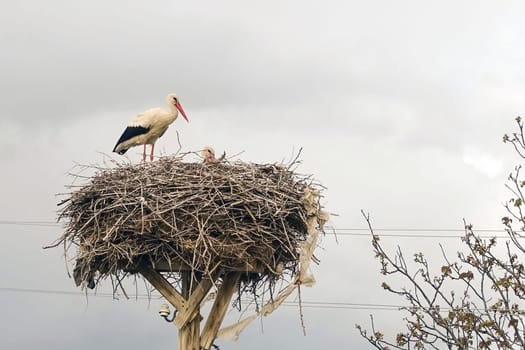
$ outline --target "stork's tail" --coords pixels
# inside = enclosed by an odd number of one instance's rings
[[[128,150],[130,148],[126,148],[122,147],[122,144],[118,143],[117,143],[112,151],[121,155],[125,154]]]
[[[141,135],[146,134],[150,129],[146,127],[140,126],[128,126],[124,131],[114,148],[112,151],[122,155],[133,145],[137,144],[129,141]]]

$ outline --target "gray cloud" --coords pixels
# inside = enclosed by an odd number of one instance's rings
[[[491,179],[463,159],[464,150],[500,161],[508,171],[516,160],[500,141],[501,134],[513,128],[512,117],[522,112],[525,89],[522,42],[524,6],[519,2],[494,3],[480,1],[427,3],[374,1],[305,3],[300,1],[249,3],[240,1],[202,2],[144,1],[111,2],[101,1],[77,2],[52,0],[5,3],[0,14],[0,124],[2,128],[0,163],[0,212],[9,220],[55,220],[57,196],[72,179],[64,175],[76,161],[87,165],[105,161],[99,151],[109,153],[128,120],[143,109],[164,104],[164,95],[173,91],[179,94],[192,123],[177,120],[158,144],[158,151],[169,155],[177,150],[176,129],[186,150],[196,150],[208,143],[230,155],[242,151],[244,161],[275,162],[291,156],[292,150],[304,147],[300,172],[314,174],[327,188],[325,200],[329,210],[339,214],[331,223],[340,228],[365,226],[359,209],[370,210],[376,227],[459,227],[463,216],[480,228],[497,227],[506,195],[503,185],[505,171]],[[73,343],[78,349],[119,347],[132,349],[175,346],[176,332],[156,316],[157,302],[113,301],[98,297],[64,296],[0,292],[0,327],[3,331],[2,348],[70,348]],[[221,343],[221,347],[279,348],[366,347],[353,329],[355,322],[366,324],[370,310],[305,309],[308,337],[302,337],[297,309],[282,308],[262,323],[252,325],[241,337],[240,344]],[[314,269],[319,284],[303,292],[305,300],[381,303],[390,301],[378,287],[381,281],[368,239],[355,236],[340,237],[339,245],[328,235],[318,253],[323,263]],[[0,226],[0,267],[4,286],[78,291],[66,275],[60,250],[44,251],[40,248],[58,236],[61,228]],[[388,244],[400,244],[409,252],[420,250],[434,252],[440,240],[404,241],[393,237]],[[380,312],[378,322],[393,330],[400,314]],[[139,148],[128,153],[132,162],[140,159]],[[460,243],[448,240],[445,244],[453,253]]]

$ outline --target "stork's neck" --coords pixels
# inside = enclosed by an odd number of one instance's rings
[[[173,121],[177,118],[178,114],[178,110],[171,102],[169,105],[169,116],[171,120],[172,121]]]

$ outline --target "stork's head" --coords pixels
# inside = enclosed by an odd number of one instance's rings
[[[216,161],[214,149],[210,146],[205,146],[201,152],[201,155],[203,159],[203,162],[207,163],[210,162],[214,162]]]
[[[189,121],[181,104],[180,103],[178,98],[176,94],[172,93],[167,96],[167,101],[168,105],[173,106],[179,111],[187,122],[189,122]]]

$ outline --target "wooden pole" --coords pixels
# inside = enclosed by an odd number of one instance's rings
[[[209,350],[217,336],[218,331],[223,320],[240,278],[242,272],[231,272],[224,275],[216,297],[205,325],[201,337],[200,326],[203,317],[200,314],[200,307],[205,297],[214,284],[214,280],[218,276],[212,278],[208,277],[203,278],[197,277],[193,271],[189,270],[184,270],[180,271],[181,279],[181,289],[179,293],[162,275],[159,271],[148,265],[142,265],[137,267],[137,272],[140,272],[177,310],[177,315],[173,322],[177,327],[179,331],[179,350]]]
[[[202,349],[206,350],[210,349],[216,337],[230,303],[232,297],[236,290],[240,276],[240,272],[228,273],[223,277],[223,281],[218,291],[213,305],[210,311],[201,336],[200,345]]]
[[[177,316],[174,321],[175,325],[179,328],[181,328],[196,317],[199,313],[200,306],[203,300],[213,285],[212,279],[206,277],[199,281],[189,278],[189,284],[186,288],[184,282],[186,279],[184,273],[188,273],[194,275],[189,271],[185,271],[181,272],[182,276],[182,289],[187,288],[188,297],[185,297],[186,301],[183,308],[179,309]]]
[[[179,330],[179,350],[200,350],[200,324],[201,318],[199,304],[195,310],[196,312],[192,313],[193,319],[191,319],[182,326]],[[190,271],[182,271],[181,274],[182,279],[181,282],[182,286],[181,291],[182,296],[187,300],[189,299],[197,285],[197,281],[193,280],[194,274]]]

